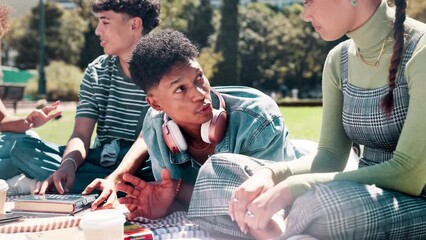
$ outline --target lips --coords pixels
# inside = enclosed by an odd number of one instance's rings
[[[321,31],[321,27],[318,25],[312,24],[312,25],[314,28],[317,33],[320,29]]]
[[[212,103],[207,103],[205,104],[197,110],[198,113],[205,114],[211,112],[212,109],[211,104]]]
[[[101,40],[100,43],[100,44],[103,48],[106,44],[106,41],[105,40]]]

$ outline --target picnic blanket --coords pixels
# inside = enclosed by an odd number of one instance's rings
[[[161,219],[155,220],[148,219],[141,217],[136,218],[132,223],[150,229],[154,234],[154,239],[215,239],[212,234],[188,220],[186,212],[180,211],[171,214]],[[81,219],[82,215],[70,216],[55,216],[49,217],[48,215],[41,217],[35,215],[26,217],[23,221],[13,222],[0,225],[0,234],[11,234],[27,232],[38,232],[62,229],[78,227]],[[13,208],[13,200],[23,196],[12,196],[7,199],[7,208]]]

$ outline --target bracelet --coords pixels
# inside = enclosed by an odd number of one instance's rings
[[[60,165],[62,166],[66,161],[72,161],[74,164],[75,169],[74,172],[77,170],[78,166],[75,160],[76,159],[70,158],[72,157],[68,157],[63,160],[62,161]]]
[[[180,190],[182,182],[182,178],[181,177],[178,181],[176,188],[174,192],[174,196],[176,197]]]

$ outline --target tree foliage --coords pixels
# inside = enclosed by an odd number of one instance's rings
[[[238,49],[239,29],[238,8],[239,0],[223,0],[221,10],[221,15],[220,28],[216,42],[215,51],[221,53],[223,57],[223,61],[218,62],[218,66],[217,71],[212,80],[214,85],[235,85],[239,84],[238,73]]]
[[[83,32],[85,31],[86,25],[83,19],[77,14],[71,10],[64,11],[59,5],[50,2],[45,4],[45,48],[46,64],[53,60],[60,60],[70,64],[77,65],[80,58],[80,53],[84,40]],[[29,20],[24,20],[20,27],[22,27],[18,33],[12,35],[8,44],[19,52],[16,58],[16,63],[18,67],[26,69],[31,68],[36,68],[38,62],[39,40],[39,21],[40,23],[39,6],[32,8],[30,15],[26,17]]]
[[[67,64],[61,61],[51,61],[49,65],[45,68],[46,73],[47,93],[46,97],[48,101],[54,101],[58,100],[67,101],[78,101],[78,96],[79,87],[82,77],[83,77],[83,73],[81,69],[74,65]],[[25,90],[26,94],[31,96],[36,100],[38,93],[37,93],[39,78],[38,73],[28,84]]]
[[[213,16],[213,10],[209,0],[201,0],[198,6],[187,6],[191,9],[195,9],[194,14],[189,14],[187,34],[189,38],[193,41],[197,43],[200,48],[208,47],[208,41],[209,37],[215,30],[212,22]]]
[[[171,28],[176,29],[184,33],[201,48],[207,47],[209,37],[215,30],[212,22],[213,10],[209,0],[170,0],[172,1],[162,2],[161,11],[161,20],[162,18],[161,26],[164,28]]]
[[[91,0],[72,0],[79,7],[75,11],[84,19],[87,27],[83,34],[84,34],[84,44],[80,52],[80,56],[79,67],[82,69],[86,67],[90,63],[99,56],[103,54],[103,49],[100,45],[100,40],[98,36],[96,36],[95,32],[97,25],[98,21],[96,16],[92,13],[91,8]]]

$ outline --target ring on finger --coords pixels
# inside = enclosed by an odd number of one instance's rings
[[[246,214],[247,214],[247,216],[251,217],[255,217],[255,213],[251,212],[253,211],[248,210]]]

